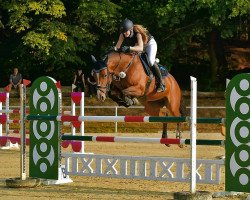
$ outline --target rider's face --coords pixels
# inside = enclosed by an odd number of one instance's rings
[[[123,34],[125,37],[129,37],[131,32],[131,30],[129,30],[123,33]]]

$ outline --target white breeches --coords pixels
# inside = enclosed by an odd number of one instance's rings
[[[149,63],[152,67],[155,62],[157,50],[157,44],[154,38],[152,38],[145,47],[145,50],[147,54],[149,61]]]

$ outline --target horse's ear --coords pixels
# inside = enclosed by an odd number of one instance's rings
[[[97,64],[97,62],[96,58],[92,55],[91,56],[92,61],[95,65],[96,62]]]

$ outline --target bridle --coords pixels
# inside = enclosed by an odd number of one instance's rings
[[[113,74],[115,73],[110,73],[107,66],[108,56],[107,56],[105,60],[106,60],[105,65],[105,66],[100,69],[96,70],[95,71],[96,76],[97,80],[97,90],[105,94],[110,91],[110,87],[112,80],[110,80],[110,76],[111,76],[113,80],[120,81],[120,77],[115,77],[117,76]],[[107,80],[108,80],[106,85],[105,86],[101,86],[99,82],[99,76],[101,71],[104,71],[102,70],[107,70]],[[137,53],[133,53],[133,57],[127,66],[124,71],[125,72],[129,69],[132,64]],[[122,59],[120,51],[119,53],[119,57],[120,57],[119,61],[115,67],[113,71],[115,71],[115,69],[116,69],[120,66],[120,62]],[[105,91],[106,89],[106,93]]]
[[[99,91],[105,94],[109,91],[110,91],[109,74],[109,70],[108,72],[107,66],[98,70],[95,70],[95,72],[97,79],[97,87],[96,87],[98,91]],[[99,80],[99,76],[101,71],[105,70],[106,68],[107,72],[107,78],[108,80],[106,86],[104,86],[100,85]],[[104,91],[105,90],[107,91]]]

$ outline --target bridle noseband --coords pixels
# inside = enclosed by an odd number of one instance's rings
[[[103,93],[106,94],[106,93],[107,92],[110,90],[110,86],[109,79],[107,82],[106,86],[101,86],[99,83],[99,76],[100,72],[106,69],[107,71],[107,78],[108,80],[109,78],[109,73],[107,69],[107,65],[106,67],[104,67],[98,70],[95,70],[96,75],[97,79],[97,87],[96,85],[97,90],[98,90]],[[105,91],[103,90],[106,90],[106,92]]]

